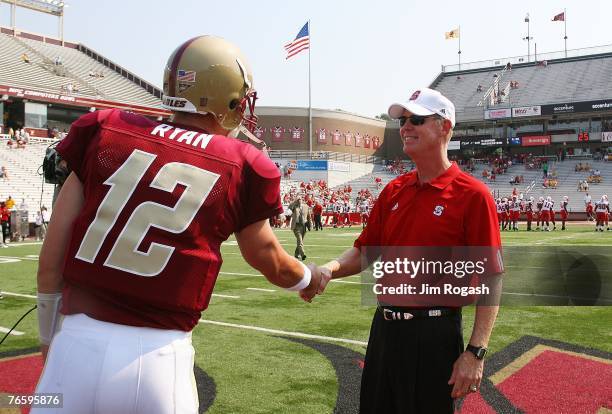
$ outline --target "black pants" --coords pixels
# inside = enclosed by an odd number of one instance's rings
[[[452,414],[454,410],[454,401],[451,397],[452,385],[447,384],[452,372],[452,366],[464,349],[460,314],[451,316],[423,318],[404,321],[385,321],[381,311],[377,310],[373,319],[361,383],[360,414],[398,413],[407,414]]]
[[[321,215],[319,214],[315,214],[314,217],[314,226],[315,230],[322,230],[323,228],[321,220]]]
[[[10,226],[8,221],[1,223],[2,231],[2,242],[5,243],[7,239],[10,239]]]

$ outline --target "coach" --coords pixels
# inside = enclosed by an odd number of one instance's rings
[[[354,247],[320,268],[324,272],[330,272],[333,279],[359,273],[366,246],[481,246],[499,253],[501,243],[495,206],[487,186],[462,171],[447,158],[447,149],[455,124],[455,106],[437,91],[425,88],[414,92],[406,103],[391,105],[388,112],[392,119],[399,119],[403,150],[416,164],[416,169],[393,180],[384,188],[372,210],[368,225],[354,243]],[[484,358],[498,310],[497,303],[476,306],[474,325],[468,347],[463,349],[461,307],[386,307],[379,304],[372,323],[361,386],[360,413],[453,413],[454,399],[478,391],[483,373]],[[501,255],[496,254],[493,274],[502,273]]]
[[[291,218],[291,222],[290,226],[296,238],[296,247],[294,252],[294,256],[303,260],[307,259],[305,254],[303,240],[305,236],[306,229],[311,223],[311,213],[310,208],[307,203],[302,200],[302,196],[298,196],[295,201],[293,201],[287,208],[292,211]]]

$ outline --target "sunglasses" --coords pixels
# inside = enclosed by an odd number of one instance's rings
[[[440,116],[434,115],[423,116],[415,115],[414,114],[409,117],[402,116],[398,118],[400,122],[400,127],[403,127],[408,120],[413,126],[419,126],[424,124],[427,118],[434,117],[439,117]]]

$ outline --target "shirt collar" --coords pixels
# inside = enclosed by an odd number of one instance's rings
[[[440,175],[429,182],[427,184],[439,189],[443,189],[447,186],[458,176],[461,171],[455,162],[452,162],[450,167]],[[406,179],[406,183],[409,185],[418,185],[418,174],[416,170],[409,173]]]

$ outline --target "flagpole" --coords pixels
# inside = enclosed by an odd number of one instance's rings
[[[458,34],[459,32],[458,41],[458,56],[459,66],[459,70],[461,70],[461,35],[460,24],[459,27]]]
[[[309,124],[308,128],[309,144],[309,152],[312,156],[312,117],[311,94],[311,59],[312,37],[312,32],[310,24],[310,20],[308,20],[309,45],[308,54],[308,83],[309,105]]]
[[[566,10],[564,7],[564,35],[565,53],[565,58],[567,58],[567,18]]]

